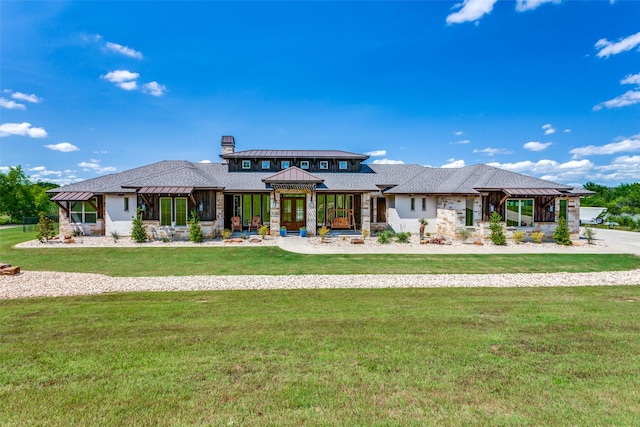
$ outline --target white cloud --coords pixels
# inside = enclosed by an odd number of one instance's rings
[[[493,148],[489,147],[484,149],[478,150],[480,149],[475,149],[474,148],[473,153],[478,153],[483,154],[487,156],[493,156],[497,154],[512,154],[513,152],[509,150],[500,148]]]
[[[32,103],[38,103],[42,102],[42,98],[39,97],[34,94],[25,94],[20,92],[16,92],[11,95],[12,98]]]
[[[455,134],[453,135],[459,136],[463,135],[463,132],[462,131],[458,131],[453,133]]]
[[[571,131],[571,129],[567,128],[566,130],[565,128],[563,132],[566,133],[570,133]]]
[[[537,152],[546,150],[552,143],[550,142],[545,143],[534,141],[524,143],[523,148],[529,151],[533,151]]]
[[[452,144],[467,144],[471,142],[471,140],[467,139],[463,140],[461,140],[449,143]]]
[[[447,16],[446,20],[447,24],[453,24],[476,21],[492,11],[497,0],[464,0],[464,3],[459,3],[453,6],[454,9],[461,9]]]
[[[366,152],[363,154],[373,157],[379,157],[388,155],[386,150],[373,150],[375,151]]]
[[[548,159],[544,159],[537,162],[527,161],[512,163],[487,163],[491,166],[519,173],[530,173],[536,175],[542,175],[541,178],[553,181],[576,182],[584,181],[594,169],[595,165],[590,161],[586,159],[580,160],[573,160],[563,163]]]
[[[209,164],[213,162],[210,160],[202,160],[198,163],[205,164]]]
[[[74,145],[67,142],[60,142],[62,143],[45,145],[44,147],[48,148],[55,151],[65,152],[69,152],[78,151],[79,149],[78,147]]]
[[[9,172],[10,168],[9,166],[0,166],[0,173],[5,173]]]
[[[460,168],[465,166],[465,160],[460,160],[450,159],[449,158],[448,163],[441,165],[441,168]]]
[[[8,109],[16,109],[25,110],[26,108],[24,104],[16,103],[15,101],[9,100],[3,97],[0,97],[0,107]]]
[[[386,159],[377,159],[372,162],[372,164],[404,164],[404,161],[400,160],[396,160],[388,159],[384,158]]]
[[[600,49],[596,56],[601,57],[608,57],[611,55],[615,55],[625,51],[628,51],[634,48],[640,44],[640,32],[629,36],[619,40],[618,42],[611,42],[604,38],[597,41],[595,45],[596,48]]]
[[[45,171],[47,169],[43,166],[40,166],[36,167],[30,168],[27,170],[32,172],[34,171],[37,172]]]
[[[623,94],[617,97],[599,104],[593,107],[593,111],[599,111],[605,108],[618,108],[635,104],[640,103],[640,72],[639,74],[629,75],[624,78],[621,82],[621,84],[630,84],[639,85],[639,87],[634,90],[630,90]]]
[[[143,92],[149,94],[153,96],[162,96],[166,90],[166,86],[158,83],[154,81],[144,84],[143,87]]]
[[[33,127],[30,123],[25,122],[21,123],[5,123],[0,125],[0,137],[4,137],[12,135],[24,136],[28,136],[34,138],[43,138],[47,136],[47,132],[42,128],[38,127]]]
[[[554,134],[556,131],[551,124],[546,124],[542,126],[542,128],[544,131],[544,135],[547,135]]]
[[[573,155],[573,158],[577,158],[592,155],[608,155],[623,152],[631,152],[640,151],[640,134],[635,135],[617,142],[613,142],[602,146],[589,145],[589,146],[575,148],[570,150],[569,153]]]
[[[531,10],[535,9],[541,5],[546,3],[550,3],[557,4],[561,3],[561,0],[517,0],[516,9],[518,12],[522,12]]]
[[[628,75],[619,83],[624,84],[631,84],[640,85],[640,73],[636,73],[638,74]]]
[[[132,72],[127,70],[116,70],[101,76],[102,78],[111,82],[115,84],[121,88],[125,90],[132,90],[137,88],[136,80],[139,76],[139,73]]]
[[[78,164],[82,169],[84,171],[92,171],[98,173],[102,173],[113,172],[117,170],[115,167],[102,167],[99,160],[91,159],[87,162],[82,162]]]
[[[138,59],[142,59],[143,57],[142,53],[132,48],[115,43],[110,42],[106,42],[104,46],[106,50],[114,52],[133,58]]]

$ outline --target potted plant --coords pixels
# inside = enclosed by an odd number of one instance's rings
[[[287,228],[284,226],[283,225],[280,229],[280,235],[281,237],[285,237],[287,233]]]
[[[307,235],[307,231],[306,227],[302,227],[299,229],[300,235],[300,237],[306,237]]]

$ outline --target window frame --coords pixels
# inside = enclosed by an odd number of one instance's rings
[[[124,212],[129,212],[129,197],[124,197],[124,204],[123,209],[124,207]]]
[[[81,224],[96,224],[98,217],[98,206],[97,197],[94,197],[89,200],[85,201],[78,201],[72,202],[69,211],[69,218],[72,223]],[[87,216],[95,216],[95,221],[87,221]],[[95,210],[91,205],[90,202],[94,202],[93,203],[96,208]],[[74,208],[80,205],[80,210]],[[77,218],[79,217],[80,221],[75,220],[74,217]]]
[[[321,170],[325,170],[329,169],[329,162],[325,160],[326,161],[320,161],[319,164],[319,169]]]
[[[281,163],[281,169],[283,170],[288,169],[291,165],[290,161],[286,160],[282,160]]]
[[[416,199],[415,197],[411,197],[410,200],[410,209],[412,212],[415,211],[415,203]]]
[[[505,205],[505,219],[507,227],[533,227],[535,223],[534,220],[535,204],[535,200],[532,198],[512,198],[506,200]],[[531,213],[530,217],[532,222],[527,223],[523,220],[523,216],[522,212],[524,204],[524,202],[530,202]],[[509,209],[509,205],[517,201],[517,220],[509,217],[511,212],[516,212],[516,211]]]
[[[242,159],[241,164],[242,169],[251,169],[251,161],[249,160],[243,160]]]
[[[267,169],[267,170],[271,168],[270,160],[262,160],[261,163],[261,167],[263,170]]]
[[[310,162],[307,160],[302,160],[304,161],[300,161],[300,168],[304,170],[308,170],[310,165]]]
[[[348,168],[348,161],[339,161],[338,168],[339,166],[339,170],[347,170]]]

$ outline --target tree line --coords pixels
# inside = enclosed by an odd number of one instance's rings
[[[581,200],[581,206],[590,207],[607,207],[607,212],[611,215],[633,215],[640,214],[640,183],[625,184],[621,184],[613,188],[589,182],[584,185],[585,189],[595,192],[596,194],[586,197]]]
[[[0,224],[5,223],[21,223],[24,217],[38,217],[40,212],[44,212],[47,215],[54,216],[58,216],[58,209],[56,204],[50,200],[50,195],[46,193],[47,190],[58,187],[57,184],[42,182],[31,182],[20,166],[15,167],[11,167],[7,173],[0,173]]]

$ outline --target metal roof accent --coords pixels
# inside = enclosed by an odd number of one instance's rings
[[[503,191],[510,196],[557,196],[562,194],[558,190],[551,188],[504,188]]]
[[[322,183],[324,180],[309,173],[295,166],[292,166],[275,174],[266,178],[262,179],[263,182],[271,184],[286,183]]]
[[[94,194],[90,192],[60,192],[54,196],[51,200],[54,201],[87,201],[93,198]]]
[[[326,159],[353,159],[366,160],[370,156],[361,154],[337,150],[246,150],[225,154],[221,154],[220,157],[224,159],[237,158],[290,158],[315,159],[319,158]]]
[[[139,190],[139,193],[144,194],[189,194],[193,191],[193,187],[170,187],[164,186],[166,187],[144,187]]]

